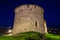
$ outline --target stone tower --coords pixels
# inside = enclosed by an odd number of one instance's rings
[[[45,29],[43,21],[44,21],[43,16],[44,11],[43,8],[39,7],[41,6],[34,5],[28,4],[30,5],[22,5],[17,7],[14,12],[15,12],[14,27],[13,28],[13,34],[15,34],[23,32],[34,31],[44,34],[45,33]]]

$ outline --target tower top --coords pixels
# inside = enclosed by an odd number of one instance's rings
[[[24,11],[30,10],[31,11],[37,11],[42,13],[43,11],[44,13],[44,9],[41,7],[37,5],[29,4],[25,5],[21,5],[16,8],[15,8],[14,12],[17,13],[21,11],[21,12]]]

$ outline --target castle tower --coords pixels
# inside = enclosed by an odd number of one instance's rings
[[[45,29],[44,25],[43,21],[44,23],[43,15],[44,11],[43,8],[39,7],[41,6],[33,5],[20,5],[22,6],[18,6],[15,10],[15,17],[14,21],[13,34],[15,34],[23,32],[34,31],[44,34],[45,33]]]

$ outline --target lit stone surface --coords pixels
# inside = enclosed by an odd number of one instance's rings
[[[36,5],[20,5],[22,6],[18,6],[15,10],[15,16],[14,23],[13,34],[15,34],[23,32],[34,31],[39,32],[43,34],[45,33],[45,29],[43,21],[44,21],[43,16],[44,10],[40,7]]]
[[[47,30],[48,32],[47,27],[46,20],[44,20],[44,21],[45,33],[48,33]]]

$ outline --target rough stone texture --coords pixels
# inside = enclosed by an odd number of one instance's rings
[[[44,21],[45,33],[49,33],[47,31],[47,27],[46,20],[44,20]]]
[[[45,29],[43,21],[44,21],[43,16],[44,10],[40,7],[36,5],[20,5],[22,6],[18,6],[15,10],[15,16],[14,23],[13,34],[16,34],[21,32],[34,31],[39,32],[43,34],[45,33]]]

